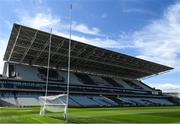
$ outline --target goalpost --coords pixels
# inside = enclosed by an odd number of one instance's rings
[[[68,70],[67,79],[67,90],[66,94],[62,94],[50,96],[47,95],[49,79],[49,71],[51,52],[50,54],[51,50],[51,42],[52,34],[52,30],[51,28],[51,32],[49,40],[49,46],[48,63],[47,70],[46,87],[45,96],[40,96],[39,99],[40,104],[41,108],[40,111],[40,115],[44,115],[46,110],[48,111],[55,112],[64,112],[64,117],[65,121],[68,121],[68,111],[69,95],[69,91],[70,75],[70,67],[71,51],[71,33],[72,17],[72,3],[70,6],[70,25],[69,29],[70,27],[69,34],[69,42],[68,59],[68,63],[67,72]]]
[[[58,94],[60,95],[46,96],[41,96],[39,97],[39,101],[41,106],[40,115],[44,115],[45,113],[45,108],[47,111],[56,112],[64,112],[65,115],[66,104],[67,106],[66,101],[67,103],[67,94]]]

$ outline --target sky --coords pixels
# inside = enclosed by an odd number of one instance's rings
[[[175,69],[171,71],[151,78],[144,79],[144,82],[153,87],[161,89],[165,92],[180,92],[180,0],[0,0],[0,70],[2,73],[3,65],[3,58],[13,24],[16,23],[49,32],[51,27],[53,29],[53,33],[63,36],[68,37],[70,20],[70,4],[72,4],[72,38],[78,41],[94,45],[114,51],[126,54],[158,63],[170,66]]]

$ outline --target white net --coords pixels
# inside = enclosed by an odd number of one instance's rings
[[[56,112],[64,112],[65,114],[67,105],[66,103],[67,101],[67,94],[59,94],[61,95],[46,96],[40,96],[39,98],[39,102],[41,106],[40,115],[44,115],[45,113],[45,111]]]

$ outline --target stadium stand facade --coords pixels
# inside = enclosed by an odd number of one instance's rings
[[[173,69],[169,67],[144,60],[107,50],[93,46],[78,42],[73,40],[72,43],[72,49],[70,83],[70,90],[69,105],[76,107],[96,107],[127,106],[149,106],[172,105],[177,105],[178,102],[170,96],[163,94],[161,90],[152,88],[140,80],[141,78],[159,74],[160,73]],[[38,97],[40,96],[44,96],[46,87],[46,77],[47,71],[46,67],[47,63],[48,47],[49,34],[41,31],[20,25],[14,24],[9,41],[4,58],[5,61],[3,73],[0,78],[0,106],[15,106],[19,107],[28,106],[39,106]],[[68,39],[60,36],[52,35],[52,48],[50,66],[49,76],[48,95],[64,94],[66,93],[67,77]]]

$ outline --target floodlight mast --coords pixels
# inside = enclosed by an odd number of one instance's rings
[[[67,97],[66,101],[67,99],[66,104],[64,115],[64,116],[66,123],[68,120],[68,113],[69,115],[68,111],[69,97],[69,91],[70,77],[70,66],[71,62],[70,64],[71,58],[71,32],[72,28],[71,30],[72,26],[72,3],[70,6],[70,18],[69,33],[69,44],[68,59],[68,70],[67,85]]]

